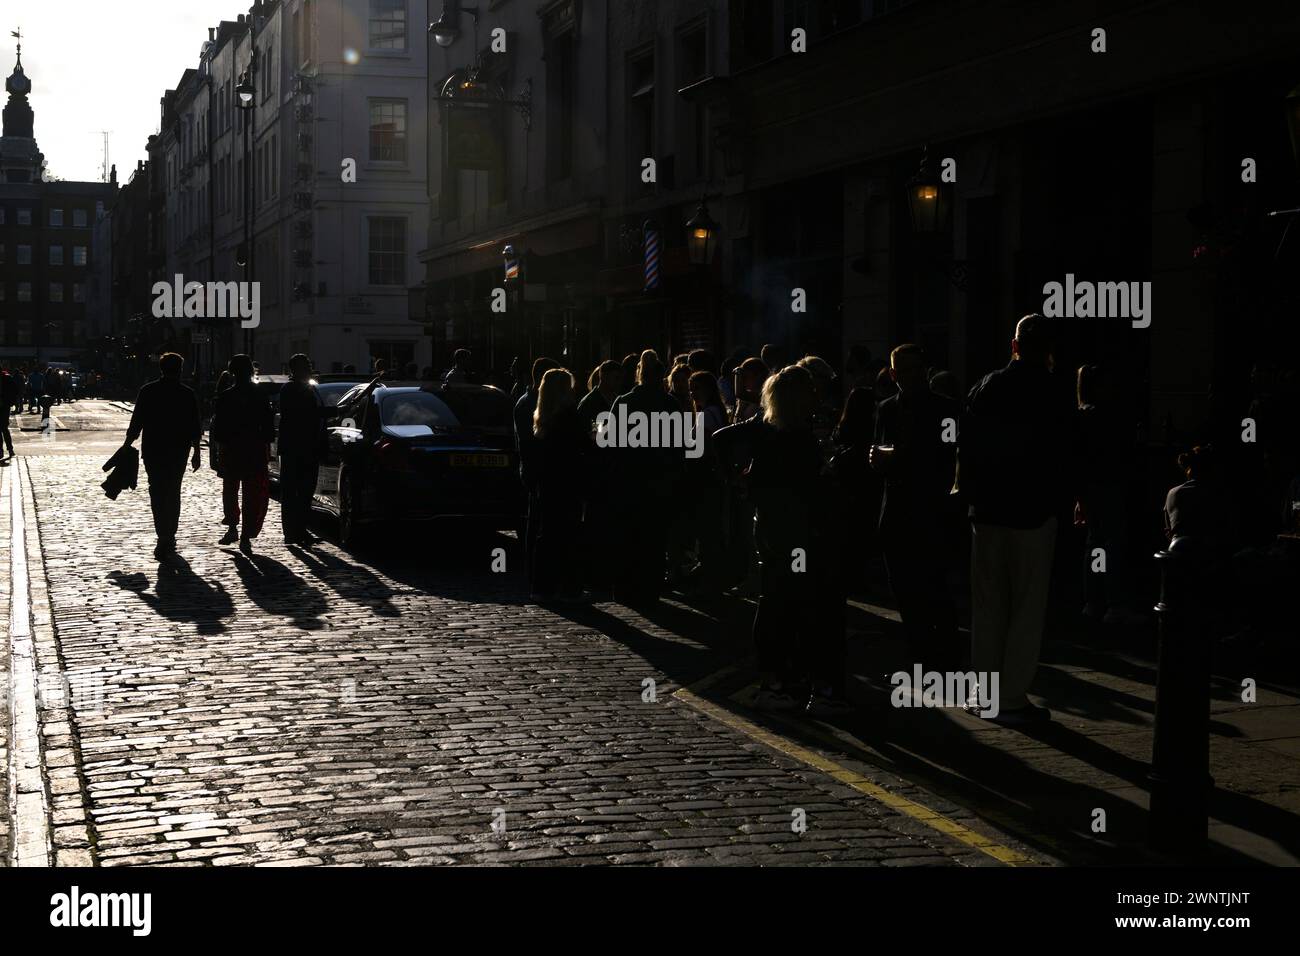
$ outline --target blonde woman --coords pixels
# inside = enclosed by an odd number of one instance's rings
[[[823,478],[823,459],[813,427],[818,398],[812,375],[805,367],[789,366],[769,376],[761,388],[761,415],[716,433],[713,441],[722,461],[744,475],[744,483],[755,510],[755,542],[761,561],[760,600],[752,629],[762,681],[755,705],[768,710],[804,710],[824,716],[848,711],[844,693],[843,636],[840,554],[833,544],[833,524],[844,516],[835,514],[829,483]]]
[[[582,595],[578,586],[581,525],[585,484],[585,464],[592,447],[588,432],[578,413],[574,378],[567,369],[557,368],[546,372],[541,380],[533,423],[538,482],[536,495],[530,502],[529,523],[537,522],[537,541],[533,574],[533,600],[539,602],[558,600],[568,602],[579,600]]]

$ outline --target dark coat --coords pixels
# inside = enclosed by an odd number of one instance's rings
[[[201,442],[202,426],[197,397],[193,391],[176,379],[162,378],[145,384],[139,391],[127,434],[127,444],[131,444],[142,435],[142,458],[147,468],[151,461],[172,464],[178,459],[182,462],[191,449],[198,450]]]
[[[879,403],[875,418],[875,444],[894,445],[897,455],[893,468],[885,478],[880,525],[905,533],[919,522],[932,523],[944,513],[954,480],[957,450],[956,440],[945,442],[945,422],[951,421],[954,440],[961,407],[957,403],[926,388],[913,392],[901,392]]]
[[[322,404],[313,386],[297,382],[289,382],[284,385],[280,392],[280,427],[277,445],[277,454],[282,458],[292,458],[297,461],[314,462],[319,460],[321,453],[324,420],[330,410]]]
[[[270,443],[274,436],[274,413],[270,403],[251,382],[244,382],[223,392],[217,397],[210,434],[212,441],[221,445],[219,473],[225,478],[250,478],[266,472]]]
[[[986,376],[970,390],[963,419],[959,455],[959,480],[961,492],[970,505],[970,518],[975,522],[1021,529],[1037,528],[1052,516],[1065,512],[1077,487],[1077,448],[1075,403],[1066,382],[1045,367],[1018,360]]]
[[[111,473],[101,486],[111,500],[116,500],[123,489],[136,489],[138,482],[139,454],[134,447],[125,444],[103,465],[102,470]]]

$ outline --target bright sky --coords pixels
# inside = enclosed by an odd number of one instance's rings
[[[196,65],[208,28],[247,12],[252,0],[23,0],[0,7],[0,78],[10,75],[15,61],[15,41],[10,32],[22,28],[24,70],[34,85],[30,100],[35,116],[35,138],[47,161],[48,176],[71,180],[100,181],[103,129],[110,132],[110,162],[118,166],[120,183],[129,179],[137,160],[146,158],[146,138],[158,130],[162,94],[176,85],[185,69]],[[0,100],[8,99],[0,88]]]

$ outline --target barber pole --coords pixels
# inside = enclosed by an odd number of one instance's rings
[[[518,280],[520,271],[519,266],[519,260],[514,248],[511,244],[504,247],[503,254],[505,262],[505,280],[508,282]]]
[[[647,221],[643,228],[644,233],[645,271],[645,290],[650,291],[659,288],[659,265],[660,239],[657,226],[652,221]]]

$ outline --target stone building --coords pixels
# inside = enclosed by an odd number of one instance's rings
[[[20,44],[13,71],[4,84],[8,99],[3,111],[3,132],[0,136],[0,357],[13,368],[23,364],[52,362],[83,363],[89,359],[90,320],[98,317],[91,295],[96,274],[103,275],[109,251],[101,221],[117,190],[115,175],[109,183],[45,181],[45,161],[35,138],[35,116],[29,97],[33,86],[22,65]]]
[[[249,351],[264,372],[278,372],[291,353],[306,351],[325,372],[350,365],[365,371],[376,356],[399,365],[428,363],[428,342],[407,319],[407,289],[416,270],[416,251],[427,220],[424,111],[420,106],[426,89],[424,5],[410,0],[257,0],[246,14],[211,29],[197,62],[162,99],[160,134],[149,142],[150,166],[157,164],[162,192],[153,198],[160,220],[161,280],[259,282],[260,324],[245,330],[236,317],[173,318],[175,343],[206,373],[219,371],[232,353]],[[241,110],[239,88],[244,80],[252,87],[251,108]],[[356,176],[344,179],[345,161],[355,161]]]

